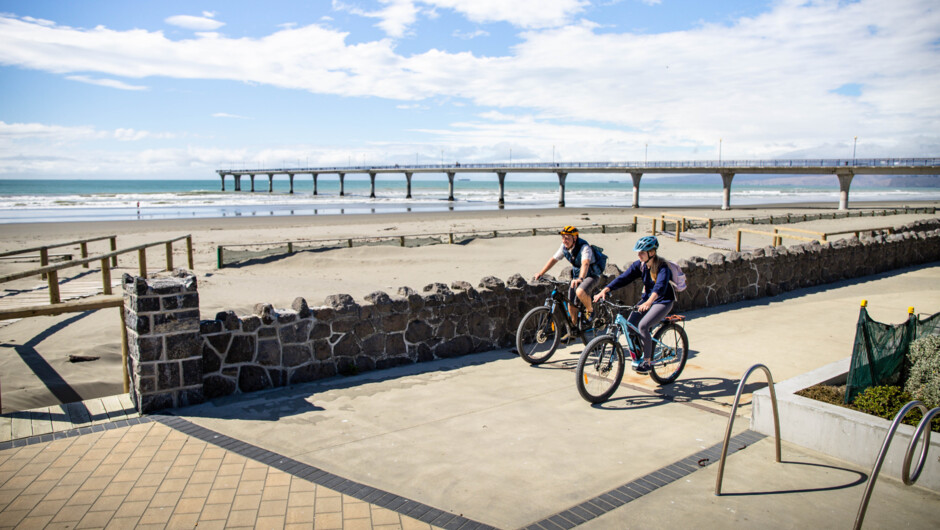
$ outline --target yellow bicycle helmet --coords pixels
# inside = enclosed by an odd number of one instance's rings
[[[564,227],[563,227],[559,233],[559,234],[564,235],[578,235],[579,233],[578,229],[575,227],[569,225]]]

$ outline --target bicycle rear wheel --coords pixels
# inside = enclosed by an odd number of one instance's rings
[[[531,309],[522,319],[516,332],[516,345],[519,355],[527,362],[533,365],[541,364],[549,359],[557,349],[562,328],[557,321],[555,316],[548,307],[542,306]]]
[[[652,368],[650,375],[654,381],[661,385],[670,384],[676,380],[685,366],[688,354],[688,338],[683,328],[674,322],[668,322],[657,331],[654,337],[657,342],[654,341],[654,350]]]
[[[590,342],[580,356],[576,370],[576,385],[582,398],[591,403],[596,404],[607,400],[616,390],[622,379],[624,368],[624,356],[621,346],[609,335],[600,335]]]

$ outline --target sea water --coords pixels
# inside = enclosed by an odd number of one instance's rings
[[[343,196],[339,196],[339,179],[326,174],[318,177],[317,195],[313,195],[313,179],[299,174],[294,180],[294,194],[289,193],[289,181],[285,176],[275,177],[270,193],[268,178],[256,176],[254,193],[248,176],[241,179],[242,191],[235,192],[233,178],[226,179],[226,191],[221,191],[221,180],[136,180],[0,180],[0,223],[242,217],[264,216],[356,214],[457,210],[498,210],[499,187],[495,178],[457,179],[454,183],[454,201],[448,201],[448,183],[446,178],[412,179],[412,199],[406,199],[406,179],[376,179],[375,198],[370,198],[370,182],[366,176],[346,176]],[[674,179],[647,179],[640,184],[640,205],[645,207],[722,206],[722,188],[718,178],[714,183],[678,182]],[[810,186],[763,185],[752,183],[732,184],[731,206],[753,206],[804,202],[839,203],[839,193],[836,179],[830,185]],[[570,178],[566,181],[565,202],[567,207],[631,207],[633,187],[631,179],[587,181]],[[559,187],[556,178],[534,181],[506,178],[504,197],[506,209],[557,207],[559,198]],[[893,188],[852,186],[849,201],[911,201],[940,200],[940,188]]]

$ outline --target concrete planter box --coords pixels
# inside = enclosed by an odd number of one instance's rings
[[[797,377],[775,384],[782,440],[855,464],[870,472],[892,422],[860,412],[796,395],[797,391],[819,384],[843,384],[846,380],[851,358],[846,358]],[[900,480],[902,463],[914,431],[912,426],[901,424],[893,438],[879,476],[888,476]],[[769,436],[774,436],[773,418],[769,389],[765,387],[753,393],[751,429]],[[940,441],[935,433],[931,440],[924,469],[915,485],[940,493]],[[921,452],[919,445],[913,457],[912,468]],[[762,374],[758,373],[753,382],[759,381]]]

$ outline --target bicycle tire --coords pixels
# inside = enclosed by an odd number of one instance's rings
[[[658,329],[654,338],[676,353],[663,361],[662,356],[662,346],[654,342],[654,361],[650,375],[653,380],[660,385],[671,384],[678,378],[685,366],[688,355],[688,338],[684,329],[674,322],[669,322]]]
[[[576,386],[581,397],[592,404],[596,404],[606,401],[617,389],[622,379],[625,365],[623,350],[619,343],[610,335],[605,334],[597,337],[590,342],[580,356],[576,370]]]
[[[563,327],[559,325],[557,315],[553,314],[549,308],[544,306],[540,306],[530,310],[521,320],[516,335],[516,342],[517,352],[528,364],[537,365],[545,362],[553,355],[557,348]]]

